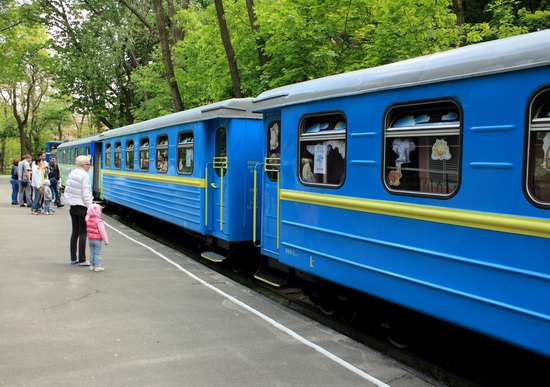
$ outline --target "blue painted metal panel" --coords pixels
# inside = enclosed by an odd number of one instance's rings
[[[532,235],[453,224],[457,211],[467,217],[484,216],[495,217],[496,227],[500,227],[510,219],[523,219],[527,222],[550,221],[550,210],[534,207],[523,191],[523,169],[527,119],[526,112],[531,97],[550,77],[550,67],[537,67],[524,70],[419,86],[370,93],[321,98],[280,105],[267,113],[280,112],[283,121],[281,167],[281,190],[297,194],[281,201],[281,231],[280,262],[320,277],[486,334],[550,357],[550,235]],[[463,111],[461,166],[460,185],[456,194],[448,198],[408,194],[400,195],[385,188],[382,166],[384,155],[384,115],[393,104],[452,98]],[[299,123],[303,116],[328,111],[342,112],[347,119],[346,156],[346,180],[341,188],[306,186],[298,179]],[[378,206],[386,204],[410,205],[437,216],[438,221],[359,210],[367,201]],[[326,200],[328,195],[337,197],[331,201]]]
[[[261,121],[259,115],[251,113],[244,108],[252,106],[250,100],[231,100],[206,107],[194,109],[107,132],[102,135],[104,153],[107,145],[111,144],[112,153],[116,142],[124,147],[128,140],[133,140],[135,145],[133,169],[127,169],[126,158],[122,156],[120,168],[116,169],[113,162],[108,169],[104,162],[103,195],[105,199],[172,223],[203,235],[210,235],[229,242],[252,241],[252,216],[253,182],[252,167],[261,160],[261,149],[258,145],[261,134]],[[191,174],[178,174],[177,157],[178,134],[184,131],[193,131],[193,170]],[[212,168],[215,151],[216,130],[222,127],[226,129],[228,167],[223,179],[215,174]],[[157,172],[153,166],[159,136],[167,136],[168,169],[166,173]],[[145,172],[139,169],[139,150],[140,138],[148,137],[151,162],[149,170]],[[227,112],[227,105],[233,108]]]
[[[202,220],[201,189],[177,184],[144,180],[143,181],[137,172],[134,177],[104,175],[103,182],[103,194],[106,200],[119,204],[177,225],[184,228],[201,234],[205,233]]]

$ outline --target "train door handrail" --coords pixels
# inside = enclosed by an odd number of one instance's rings
[[[205,219],[204,223],[205,227],[208,227],[208,209],[209,205],[208,198],[209,187],[208,168],[213,164],[209,162],[205,164],[205,198],[204,213]]]
[[[253,227],[252,225],[253,231],[253,236],[252,240],[255,247],[261,247],[261,242],[256,244],[257,238],[257,232],[256,232],[258,220],[257,219],[258,203],[257,205],[258,188],[257,177],[258,171],[258,167],[263,166],[263,163],[258,163],[254,165],[253,172]]]
[[[277,209],[276,210],[276,247],[278,251],[280,247],[280,157],[266,157],[264,160],[264,172],[270,172],[276,174],[277,185],[276,196]]]
[[[225,173],[222,171],[228,169],[228,161],[227,156],[215,156],[213,159],[213,169],[219,169],[220,171],[219,176],[220,174],[220,231],[223,232],[223,228],[224,206],[224,189]],[[214,189],[215,188],[213,184]]]

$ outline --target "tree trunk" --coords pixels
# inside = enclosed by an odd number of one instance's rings
[[[184,110],[184,105],[175,77],[168,36],[166,26],[165,18],[161,0],[153,0],[153,4],[156,13],[160,44],[161,44],[163,62],[167,79],[169,85],[174,106],[176,112]]]
[[[12,111],[14,119],[15,118],[19,132],[20,138],[20,146],[22,155],[27,153],[32,155],[32,143],[27,140],[27,136],[26,127],[28,122],[29,110],[30,108],[29,103],[29,99],[28,95],[22,100],[19,105],[17,95],[17,90],[14,88],[9,91],[10,96],[9,101]],[[22,110],[22,115],[19,114],[18,107],[20,106]]]
[[[184,38],[184,33],[183,29],[179,28],[177,25],[175,18],[177,12],[174,4],[173,0],[167,0],[168,8],[168,12],[172,34],[172,45],[176,44]],[[181,5],[181,9],[184,10],[188,9],[189,4],[189,0],[183,0]]]
[[[219,26],[223,45],[225,49],[228,61],[231,78],[232,83],[235,97],[241,98],[242,96],[239,73],[234,51],[231,42],[227,26],[225,19],[225,15],[223,7],[222,0],[214,0],[217,16]]]
[[[4,171],[5,159],[6,137],[2,137],[0,147],[0,171]],[[8,161],[10,165],[13,165],[9,160]]]
[[[262,67],[267,63],[267,59],[265,55],[265,41],[259,37],[259,28],[257,24],[256,25],[257,20],[254,9],[254,0],[246,0],[246,4],[251,28],[254,34],[257,48],[258,52],[260,67]]]
[[[461,29],[461,37],[460,46],[466,46],[466,37],[462,28],[464,25],[465,21],[463,5],[463,1],[461,0],[453,0],[453,9],[455,14],[457,18],[457,23],[458,25]]]

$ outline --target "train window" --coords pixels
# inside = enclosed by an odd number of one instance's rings
[[[147,138],[143,138],[141,139],[140,140],[140,158],[139,162],[141,171],[148,171],[149,169],[149,139]]]
[[[162,135],[158,136],[156,146],[156,172],[167,172],[168,166],[167,162],[168,162],[168,135]]]
[[[217,176],[225,176],[227,168],[227,154],[226,129],[222,127],[217,129],[216,134],[215,154],[214,163],[214,170]]]
[[[110,168],[111,166],[111,144],[109,143],[108,142],[105,146],[105,166],[106,168]]]
[[[272,181],[277,181],[279,168],[280,168],[280,136],[281,120],[276,120],[269,123],[267,130],[267,154],[265,162],[265,170],[269,179]]]
[[[457,190],[459,182],[460,162],[460,148],[461,114],[459,107],[452,101],[422,103],[393,107],[387,112],[385,121],[384,152],[384,181],[387,188],[393,192],[408,192],[439,196],[450,196]]]
[[[193,174],[194,158],[194,134],[190,131],[178,133],[178,139],[177,152],[178,156],[177,167],[178,172],[184,174]]]
[[[305,184],[309,184],[338,187],[342,185],[345,179],[346,171],[345,159],[346,157],[346,135],[347,127],[346,120],[343,114],[339,113],[329,113],[302,117],[300,124],[300,140],[298,172],[301,181]]]
[[[127,140],[126,145],[126,156],[125,160],[126,164],[126,169],[129,170],[133,170],[134,168],[134,141],[132,140]]]
[[[114,163],[115,169],[120,169],[121,167],[121,155],[122,149],[121,142],[115,142],[114,159]]]
[[[526,177],[527,191],[531,199],[536,203],[542,205],[550,205],[550,89],[537,93],[530,106],[530,113],[529,122],[530,122],[527,158],[528,156]]]

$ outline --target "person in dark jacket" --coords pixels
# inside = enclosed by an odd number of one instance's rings
[[[18,203],[18,193],[19,189],[18,172],[18,168],[19,160],[14,158],[12,166],[10,182],[12,186],[12,190],[11,203],[13,205],[17,205]]]
[[[61,202],[60,183],[61,185],[61,175],[58,163],[57,165],[55,156],[50,156],[49,180],[50,180],[51,189],[53,198],[52,199],[58,208],[65,206]]]

